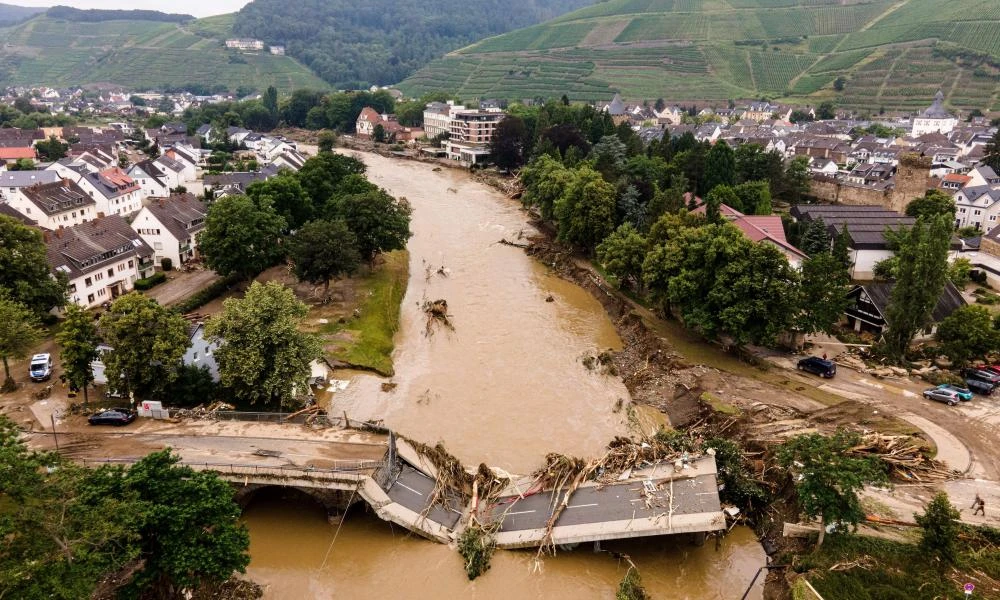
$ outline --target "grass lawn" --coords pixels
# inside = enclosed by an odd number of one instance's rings
[[[320,333],[325,336],[334,336],[345,341],[336,347],[327,349],[330,356],[356,366],[374,370],[385,376],[393,375],[392,353],[394,348],[394,336],[398,328],[401,303],[407,287],[409,272],[409,254],[405,251],[395,251],[385,255],[383,263],[372,273],[365,277],[355,279],[357,296],[360,300],[355,314],[342,323],[332,321],[321,328]]]
[[[968,582],[975,583],[975,598],[1000,600],[1000,549],[984,540],[976,542],[959,540],[960,558],[955,566],[940,567],[928,554],[917,545],[852,535],[830,535],[818,552],[799,556],[796,561],[795,570],[806,574],[807,579],[825,600],[908,600],[957,599],[965,597],[961,587]]]

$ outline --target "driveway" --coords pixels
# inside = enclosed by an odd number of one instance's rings
[[[220,278],[215,272],[205,269],[188,272],[177,272],[168,281],[143,293],[165,306],[177,303],[191,296],[212,284]]]

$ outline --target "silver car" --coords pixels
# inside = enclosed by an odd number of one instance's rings
[[[932,388],[924,391],[923,396],[928,399],[948,404],[950,406],[956,406],[961,400],[958,393],[952,390],[937,388]]]

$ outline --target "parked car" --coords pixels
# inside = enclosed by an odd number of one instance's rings
[[[964,374],[967,379],[977,379],[994,385],[995,386],[1000,384],[1000,374],[982,369],[972,368],[964,370]]]
[[[948,404],[950,406],[954,406],[958,404],[960,400],[958,394],[954,391],[937,388],[931,388],[923,392],[923,396],[928,399]]]
[[[937,389],[953,391],[958,395],[961,400],[966,401],[972,400],[973,395],[971,389],[951,384],[940,384]]]
[[[968,388],[975,393],[986,396],[991,395],[995,389],[996,385],[982,380],[969,378],[965,380]]]
[[[30,362],[29,371],[31,381],[39,382],[47,380],[51,377],[52,369],[53,365],[51,355],[47,353],[42,353],[33,355]]]
[[[833,378],[836,374],[836,364],[832,361],[817,357],[808,357],[798,361],[797,366],[798,369],[827,378]]]
[[[91,415],[88,419],[89,425],[108,425],[123,426],[133,422],[136,418],[136,412],[129,409],[123,408],[114,408]]]

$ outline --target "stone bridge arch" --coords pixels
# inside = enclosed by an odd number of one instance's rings
[[[258,494],[264,490],[280,490],[289,491],[312,500],[323,507],[329,515],[343,515],[350,507],[364,501],[359,495],[350,490],[344,490],[296,486],[292,485],[252,483],[247,484],[232,482],[235,492],[234,499],[244,511]]]

